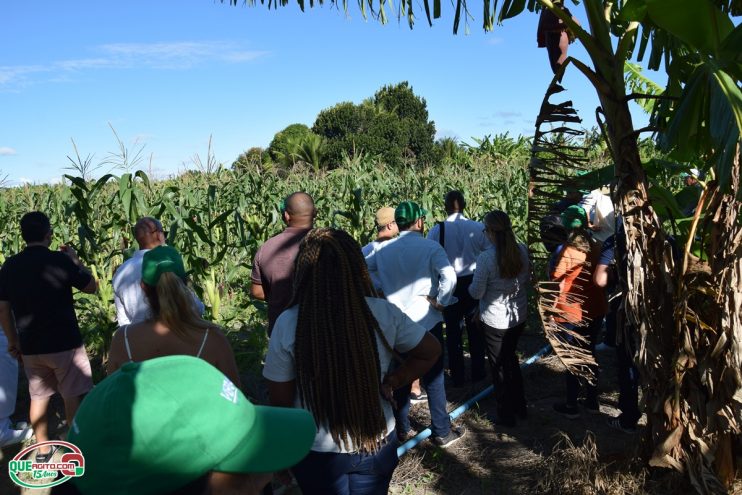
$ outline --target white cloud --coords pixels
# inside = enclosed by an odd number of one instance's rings
[[[489,45],[499,45],[503,43],[504,42],[504,38],[498,37],[491,37],[485,42]]]
[[[34,75],[46,74],[46,80],[57,81],[66,81],[71,73],[87,70],[106,69],[114,69],[121,70],[137,68],[146,68],[160,70],[183,70],[207,63],[240,64],[250,62],[270,53],[266,51],[247,50],[241,43],[228,41],[214,41],[200,42],[186,41],[184,42],[138,43],[121,43],[101,45],[91,49],[99,55],[56,61],[46,65],[0,66],[0,91],[13,90],[31,82]]]
[[[10,147],[0,147],[0,156],[7,156],[16,155],[17,153],[18,152],[14,149]]]

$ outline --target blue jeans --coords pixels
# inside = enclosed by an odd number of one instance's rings
[[[398,464],[397,449],[399,443],[396,436],[396,432],[392,432],[387,438],[386,444],[376,453],[339,453],[311,451],[300,463],[294,466],[291,470],[304,494],[350,495],[386,495],[395,469]]]
[[[450,433],[451,427],[449,415],[446,409],[446,397],[444,385],[443,359],[442,354],[434,365],[422,378],[422,383],[427,393],[432,426],[431,428],[433,436],[444,437]],[[397,431],[403,434],[411,429],[409,420],[410,396],[411,384],[394,391],[394,398],[398,408],[394,412]],[[429,331],[443,346],[443,323],[439,323]]]

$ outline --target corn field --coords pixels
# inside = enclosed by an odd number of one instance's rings
[[[290,193],[301,189],[314,197],[318,211],[317,226],[335,226],[346,230],[363,245],[374,238],[373,220],[376,209],[408,199],[415,200],[430,212],[427,222],[444,218],[443,195],[452,188],[462,189],[469,203],[468,215],[479,219],[490,209],[499,208],[510,212],[522,238],[525,234],[527,183],[526,161],[519,156],[512,164],[487,152],[462,163],[447,162],[437,167],[391,168],[374,159],[363,157],[347,160],[343,167],[327,172],[318,172],[300,166],[288,171],[263,170],[258,164],[251,170],[234,171],[218,166],[209,171],[187,172],[173,179],[153,181],[142,171],[126,171],[118,175],[108,174],[95,181],[67,174],[64,184],[27,186],[3,189],[0,195],[0,262],[24,248],[18,221],[24,213],[34,210],[44,211],[49,217],[54,231],[52,250],[62,243],[74,246],[85,264],[93,270],[100,283],[99,293],[92,295],[77,294],[77,311],[87,348],[99,373],[106,358],[111,336],[117,328],[111,281],[115,269],[137,249],[131,229],[138,218],[149,215],[160,219],[167,233],[167,241],[182,253],[194,288],[206,305],[207,317],[225,328],[232,343],[241,369],[245,371],[257,371],[266,346],[264,304],[248,298],[253,255],[262,242],[283,229],[279,207],[281,200]]]

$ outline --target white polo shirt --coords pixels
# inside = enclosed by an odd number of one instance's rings
[[[143,256],[150,249],[142,249],[137,251],[117,269],[113,277],[112,283],[117,316],[119,326],[146,321],[151,315],[151,309],[140,286]]]
[[[295,339],[299,307],[297,305],[284,310],[277,319],[271,336],[264,366],[263,375],[266,379],[276,382],[286,382],[296,379],[295,352]],[[392,348],[401,353],[410,351],[420,343],[426,332],[423,327],[415,323],[396,307],[383,299],[366,297],[366,301],[385,339]],[[352,452],[357,450],[356,446],[338,446],[333,440],[327,425],[320,424],[311,450],[319,452]],[[383,380],[389,368],[393,357],[377,336],[376,341],[381,372],[380,381]],[[387,434],[395,429],[395,420],[391,405],[379,397],[386,420]],[[307,409],[301,402],[297,392],[293,407]]]
[[[483,231],[484,227],[483,223],[467,219],[462,213],[455,213],[445,218],[444,237],[444,248],[450,262],[456,273],[457,277],[471,276],[476,268],[476,260],[480,253],[492,246]],[[429,231],[427,238],[440,244],[440,227],[437,222]]]
[[[152,316],[150,306],[140,284],[143,260],[143,256],[150,249],[142,249],[137,251],[116,270],[112,281],[118,326],[137,323],[147,320]],[[193,293],[194,304],[198,313],[202,315],[205,309],[203,302]]]
[[[445,252],[439,244],[423,237],[421,233],[412,231],[402,231],[399,236],[381,244],[366,259],[374,285],[380,287],[388,301],[397,306],[414,321],[422,325],[426,330],[430,330],[438,323],[443,321],[443,314],[431,306],[426,296],[434,297],[441,306],[447,306],[457,301],[453,294],[456,284],[456,274],[449,262]]]

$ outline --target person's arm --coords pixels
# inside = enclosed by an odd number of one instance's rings
[[[8,353],[17,360],[21,354],[14,317],[10,303],[7,301],[0,301],[0,325],[7,338],[8,344]]]
[[[478,256],[476,263],[477,268],[474,272],[471,284],[468,289],[468,291],[472,298],[477,300],[482,298],[486,291],[489,271],[486,265],[490,261],[487,261],[484,252]]]
[[[253,298],[261,301],[265,301],[265,294],[262,285],[252,281],[250,289],[250,293]]]
[[[262,301],[266,301],[265,292],[262,283],[262,275],[260,266],[260,262],[262,250],[261,246],[256,253],[253,263],[253,267],[251,273],[251,282],[250,293],[252,298]]]
[[[609,266],[604,264],[598,264],[595,269],[593,276],[593,281],[595,285],[599,287],[604,288],[608,285],[609,279]]]
[[[129,359],[125,349],[124,336],[121,326],[113,335],[106,365],[106,371],[109,376],[116,371]]]
[[[61,245],[59,249],[71,260],[77,269],[78,272],[74,278],[74,281],[72,285],[82,292],[89,294],[95,293],[98,289],[98,281],[92,275],[89,269],[83,265],[76,252],[71,246],[65,245]],[[80,277],[85,277],[85,276],[89,277],[87,283],[79,283]]]
[[[213,328],[207,340],[207,348],[213,332],[215,350],[214,354],[216,362],[216,368],[224,374],[237,388],[241,388],[241,382],[237,365],[233,350],[228,340],[221,330]]]
[[[439,341],[432,335],[428,332],[426,332],[418,345],[407,352],[407,357],[403,363],[393,371],[385,376],[383,384],[387,389],[384,396],[392,396],[387,392],[395,390],[410,383],[416,379],[424,375],[436,362],[441,353],[441,347]]]
[[[456,285],[456,273],[454,269],[451,265],[443,248],[439,246],[432,259],[435,271],[439,274],[438,285],[438,290],[435,302],[437,306],[444,307],[448,306],[451,302]]]
[[[119,326],[130,324],[131,322],[126,312],[123,301],[119,293],[114,290],[114,302],[116,311],[116,315],[117,321]]]
[[[293,408],[295,399],[296,387],[296,380],[293,380],[285,382],[276,382],[271,380],[267,380],[269,399],[270,406]]]
[[[290,309],[283,312],[276,321],[266,354],[263,375],[267,382],[269,395],[269,404],[278,407],[294,407],[296,376],[293,352],[293,345],[296,320],[293,311]]]

